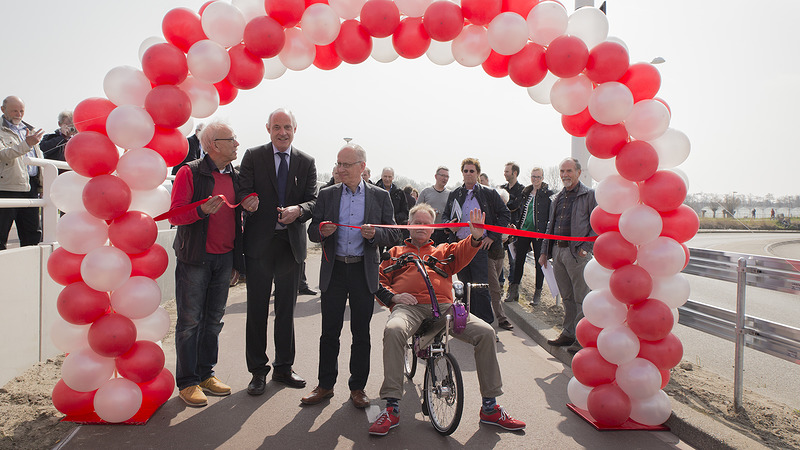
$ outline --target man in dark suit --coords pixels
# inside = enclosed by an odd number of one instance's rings
[[[204,124],[201,123],[197,125],[195,130],[195,134],[187,138],[189,149],[187,154],[184,160],[179,164],[172,168],[172,172],[173,176],[177,174],[178,170],[189,162],[201,158],[201,146],[200,141],[198,136],[201,132],[203,130]]]
[[[291,370],[295,357],[294,316],[301,263],[306,259],[307,243],[304,223],[311,218],[317,196],[315,159],[291,146],[297,122],[289,110],[279,109],[270,114],[267,126],[272,142],[247,150],[241,162],[239,199],[255,191],[259,197],[259,208],[245,218],[244,233],[245,262],[247,273],[246,359],[249,372],[253,375],[246,391],[252,395],[262,395],[266,386],[266,376],[270,370],[266,353],[269,304],[273,280],[275,284],[274,358],[272,379],[295,388],[305,387],[305,381]]]
[[[360,176],[366,165],[366,152],[360,145],[348,143],[337,154],[338,173],[342,182],[322,189],[307,233],[311,241],[322,243],[324,255],[321,262],[320,276],[322,331],[320,339],[318,385],[310,394],[300,400],[303,404],[314,405],[332,396],[338,373],[339,340],[348,296],[350,303],[350,325],[352,337],[349,386],[354,407],[365,408],[370,404],[364,390],[370,369],[370,322],[373,314],[374,294],[378,289],[379,246],[387,246],[401,237],[397,229],[375,227],[370,224],[395,225],[392,203],[387,191],[364,181]],[[356,226],[361,228],[339,227],[335,224]]]

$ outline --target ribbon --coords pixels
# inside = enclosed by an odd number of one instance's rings
[[[155,217],[153,221],[159,221],[173,217],[184,213],[194,209],[210,200],[211,197],[205,199],[182,206],[175,208]],[[231,204],[224,195],[220,195],[226,205],[233,209],[239,206],[242,202],[235,204]],[[255,192],[243,197],[242,201],[253,196],[258,196]]]
[[[515,236],[532,238],[551,239],[570,241],[592,242],[596,240],[598,236],[579,237],[565,236],[534,232],[510,228],[487,224],[473,224],[474,227],[501,234],[505,234]],[[416,225],[397,225],[369,224],[373,227],[380,228],[415,229],[429,229],[458,228],[469,227],[470,223],[438,223],[440,224]],[[320,234],[322,225],[327,224],[332,224],[338,227],[344,227],[361,229],[361,226],[340,224],[331,222],[321,222],[319,226]]]

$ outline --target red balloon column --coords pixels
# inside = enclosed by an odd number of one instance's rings
[[[575,357],[568,393],[575,406],[588,412],[599,425],[616,427],[630,418],[644,425],[661,424],[672,411],[662,388],[683,353],[679,340],[671,333],[679,306],[688,299],[688,284],[679,272],[686,263],[685,242],[697,232],[698,216],[682,204],[687,191],[685,177],[677,168],[689,154],[689,141],[683,133],[669,127],[670,110],[664,101],[655,97],[661,85],[658,70],[649,63],[630,64],[627,48],[619,39],[609,40],[606,14],[594,8],[581,8],[570,15],[560,2],[548,0],[463,0],[460,5],[450,2],[373,0],[329,3],[324,0],[266,0],[240,3],[244,10],[224,1],[208,1],[198,13],[182,7],[168,11],[161,24],[166,41],[142,49],[142,70],[127,66],[113,68],[104,79],[106,98],[88,98],[76,106],[74,113],[78,135],[67,144],[66,159],[75,171],[58,177],[60,195],[50,196],[64,214],[56,231],[61,248],[54,252],[47,267],[52,279],[66,286],[57,303],[63,319],[53,329],[54,340],[68,355],[62,370],[63,379],[52,393],[55,406],[71,417],[95,417],[112,423],[146,418],[172,394],[174,382],[158,345],[170,323],[153,280],[165,272],[167,261],[166,249],[154,243],[157,231],[152,218],[169,209],[169,193],[162,187],[167,167],[179,163],[187,153],[185,135],[193,130],[192,118],[205,118],[235,99],[240,90],[254,89],[262,79],[277,79],[289,69],[299,71],[313,65],[326,71],[372,58],[382,63],[425,56],[435,63],[481,67],[488,75],[524,86],[534,101],[554,106],[567,133],[584,138],[592,156],[586,164],[597,185],[598,206],[590,221],[600,236],[595,245],[595,258],[584,271],[592,291],[583,304],[586,317],[577,328],[578,341],[585,347]]]

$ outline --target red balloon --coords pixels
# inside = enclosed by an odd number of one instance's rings
[[[134,343],[128,351],[116,358],[115,363],[117,369],[122,376],[136,383],[140,383],[147,382],[154,379],[164,370],[165,356],[163,351],[159,345],[151,341],[143,340],[139,340]]]
[[[379,38],[388,37],[394,33],[400,23],[400,13],[398,8],[394,2],[390,0],[368,0],[363,6],[360,15],[360,19],[363,26],[371,36]]]
[[[508,67],[509,76],[513,82],[522,87],[530,87],[535,85],[542,81],[545,77],[548,69],[546,64],[544,47],[530,41],[523,49],[510,57]]]
[[[577,114],[568,116],[569,115],[562,115],[562,125],[564,128],[570,135],[578,137],[585,137],[592,126],[597,123],[591,115],[587,107],[581,112]]]
[[[582,318],[576,326],[575,335],[576,333],[576,338],[582,347],[586,348],[595,347],[597,346],[597,339],[599,334],[602,330],[602,328],[595,326],[587,318]]]
[[[178,87],[173,85],[161,85],[153,88],[147,95],[145,99],[145,108],[152,118],[156,125],[168,128],[177,128],[187,122],[191,115],[192,107],[190,97],[182,90]]]
[[[450,2],[435,1],[428,6],[423,17],[423,25],[426,31],[433,40],[444,42],[450,41],[456,38],[462,32],[464,25],[464,17],[461,9],[457,4]]]
[[[595,207],[590,216],[590,224],[595,232],[599,235],[611,231],[619,231],[619,221],[621,214],[611,214],[599,207]]]
[[[664,212],[677,209],[683,202],[687,193],[687,186],[681,177],[674,172],[667,170],[657,171],[652,177],[650,177],[640,184],[640,196],[642,203],[646,204],[660,212]]]
[[[76,416],[89,414],[94,412],[94,406],[93,402],[96,391],[84,392],[75,391],[67,386],[63,379],[59,379],[52,392],[52,398],[53,406],[60,412],[69,416]]]
[[[632,409],[629,397],[616,384],[606,384],[595,388],[588,394],[587,404],[588,410],[592,417],[601,425],[612,427],[622,425],[629,417]]]
[[[235,87],[246,90],[255,88],[262,80],[265,72],[265,68],[262,60],[248,51],[243,44],[239,43],[228,50],[231,63],[230,70],[226,79]]]
[[[260,58],[271,58],[277,56],[282,49],[285,43],[285,36],[284,29],[278,21],[271,17],[267,16],[261,16],[253,19],[247,24],[244,30],[243,40],[245,48],[253,55]]]
[[[610,41],[605,41],[593,47],[589,53],[586,65],[586,72],[587,77],[596,83],[602,83],[610,81],[617,81],[625,74],[629,66],[629,56],[625,47],[618,43]]]
[[[313,64],[317,67],[323,70],[332,70],[338,67],[342,61],[341,57],[337,54],[333,43],[324,46],[316,45],[316,52]]]
[[[156,224],[152,217],[145,213],[138,211],[130,211],[118,217],[110,224],[108,229],[109,237],[112,245],[129,254],[138,254],[143,252],[149,248],[155,243],[158,233],[158,229]]]
[[[85,177],[94,177],[99,175],[110,174],[115,170],[119,159],[119,154],[117,148],[114,144],[106,135],[93,131],[85,131],[77,134],[68,141],[65,147],[65,157],[66,161],[75,172]]]
[[[628,132],[623,123],[608,125],[597,123],[590,127],[586,135],[586,146],[588,151],[594,156],[601,159],[607,159],[616,156],[621,149],[628,141]]]
[[[539,0],[502,0],[501,12],[515,12],[519,14],[524,18],[526,18],[530,12],[539,2]]]
[[[642,340],[655,341],[663,339],[670,334],[674,324],[674,317],[668,305],[659,300],[653,299],[647,299],[631,306],[628,311],[627,316],[627,323],[629,328]]]
[[[116,107],[113,102],[107,99],[98,97],[92,97],[82,101],[74,108],[73,117],[73,121],[74,125],[79,132],[90,131],[106,134],[106,128],[105,124],[108,116]]]
[[[188,75],[188,67],[186,56],[183,51],[174,45],[167,43],[160,43],[153,45],[146,50],[142,58],[142,64],[143,72],[154,85],[168,84],[177,85],[184,81]]]
[[[84,325],[92,323],[107,312],[110,306],[110,298],[108,293],[97,291],[91,288],[83,281],[79,281],[68,285],[63,288],[57,299],[57,308],[59,313],[64,320],[72,324],[79,325]]]
[[[100,175],[89,180],[83,190],[82,197],[83,203],[87,211],[95,217],[105,220],[111,220],[125,213],[129,208],[131,201],[131,191],[127,184],[119,177],[112,175]]]
[[[683,353],[683,347],[681,341],[674,334],[669,333],[665,338],[655,341],[640,340],[640,350],[638,356],[651,362],[660,370],[667,370],[678,365],[682,359]]]
[[[647,270],[637,265],[628,265],[617,268],[612,274],[610,278],[609,284],[611,292],[618,301],[630,305],[634,305],[647,299],[652,291],[653,283],[652,278]]]
[[[659,388],[664,389],[669,382],[670,378],[670,371],[671,370],[667,369],[662,370],[660,369],[659,371],[661,375],[662,381],[661,387]]]
[[[637,249],[635,245],[625,240],[619,232],[612,232],[602,233],[594,243],[594,256],[598,263],[605,268],[614,270],[625,265],[631,264],[636,261]]]
[[[431,39],[425,30],[421,18],[406,17],[400,23],[392,37],[393,45],[399,56],[408,59],[414,59],[423,55],[428,49],[430,45]]]
[[[237,97],[238,93],[238,89],[230,83],[227,79],[224,79],[218,83],[214,83],[214,86],[219,94],[220,100],[219,104],[221,106],[229,104]]]
[[[202,27],[200,15],[187,8],[181,7],[170,10],[166,13],[162,21],[162,31],[167,41],[181,50],[186,54],[193,44],[201,40],[207,39]]]
[[[127,317],[123,315],[115,313],[109,313],[97,319],[89,328],[88,337],[89,344],[93,351],[102,356],[109,357],[116,357],[128,352],[136,341],[137,332],[134,323]]]
[[[628,70],[618,81],[627,86],[631,92],[635,102],[645,99],[652,99],[656,94],[660,88],[661,78],[658,69],[650,63],[636,63],[629,66]]]
[[[156,407],[166,402],[170,397],[175,388],[175,379],[169,370],[164,368],[156,377],[149,381],[138,384],[142,392],[143,397],[142,408],[147,406]]]
[[[586,347],[577,352],[572,360],[572,370],[575,377],[579,382],[586,386],[594,387],[613,382],[615,379],[617,365],[609,362],[604,359],[596,347]]]
[[[185,136],[177,129],[160,127],[156,125],[154,135],[152,139],[146,146],[146,147],[155,151],[160,154],[165,161],[168,167],[173,167],[184,160],[188,152],[188,142]]]
[[[47,266],[48,273],[53,280],[57,283],[65,286],[83,280],[80,271],[80,266],[85,254],[74,254],[67,251],[63,248],[59,247],[48,257]]]
[[[136,276],[143,276],[155,279],[161,276],[167,269],[169,261],[168,255],[165,249],[160,245],[156,243],[142,253],[134,254],[129,255],[132,265],[131,277]]]
[[[339,34],[333,43],[336,54],[345,62],[351,64],[358,64],[366,60],[369,56],[372,50],[372,40],[366,29],[362,26],[358,20],[353,19],[344,21],[341,25]]]
[[[465,19],[469,20],[472,24],[479,25],[487,25],[501,12],[502,6],[502,0],[462,0],[461,5]]]
[[[663,225],[661,236],[669,237],[682,244],[695,236],[699,228],[699,219],[696,212],[689,206],[682,204],[677,209],[660,213]]]
[[[492,50],[491,51],[489,57],[481,64],[485,72],[489,75],[496,78],[501,78],[508,75],[508,66],[511,55],[502,55]]]
[[[285,28],[293,27],[299,23],[306,8],[305,1],[303,0],[265,0],[265,8],[268,15],[273,18]]]
[[[615,162],[618,173],[625,179],[636,182],[644,180],[651,177],[658,169],[658,155],[652,145],[645,141],[635,140],[624,145],[617,154]]]
[[[205,10],[208,6],[216,1],[217,0],[210,0],[206,2],[200,7],[199,11],[201,18]]]
[[[685,269],[688,265],[690,261],[690,251],[688,247],[685,243],[680,243],[685,253],[685,263],[682,269],[681,270]]]
[[[547,66],[552,73],[561,78],[568,78],[576,76],[582,72],[586,66],[589,56],[589,51],[583,40],[575,36],[567,35],[563,35],[554,39],[549,45],[546,51],[545,56]]]

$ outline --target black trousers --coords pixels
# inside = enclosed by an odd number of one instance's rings
[[[526,261],[526,256],[532,247],[536,261],[535,264],[535,289],[542,289],[544,280],[544,275],[540,264],[539,259],[541,253],[542,239],[529,238],[523,237],[517,237],[515,244],[516,257],[513,277],[510,282],[513,284],[519,284],[521,281]]]
[[[267,345],[267,324],[269,313],[269,305],[273,281],[275,282],[275,306],[274,335],[275,357],[273,364],[276,373],[290,371],[295,359],[294,311],[297,299],[300,264],[295,261],[286,231],[276,231],[272,241],[272,253],[262,258],[246,257],[247,277],[246,359],[248,371],[254,374],[266,374],[269,359],[266,353]]]
[[[38,245],[42,238],[42,232],[40,224],[39,208],[28,207],[30,208],[0,208],[0,250],[5,250],[12,224],[16,221],[16,229],[20,242],[20,246],[27,246]],[[29,192],[0,191],[0,198],[38,198],[38,183],[35,178],[31,178],[31,188]]]
[[[321,292],[322,334],[320,338],[319,387],[326,389],[333,389],[338,375],[338,358],[340,347],[340,336],[344,321],[345,309],[349,295],[350,315],[350,327],[352,339],[349,368],[351,373],[348,383],[350,390],[362,390],[366,385],[370,369],[370,322],[373,314],[374,296],[367,284],[363,262],[349,264],[339,261],[335,261],[328,290]]]

